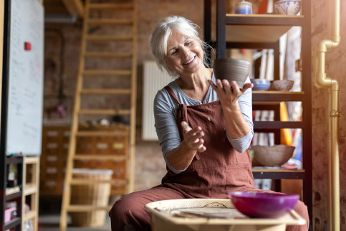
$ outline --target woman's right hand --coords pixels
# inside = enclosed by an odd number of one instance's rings
[[[203,140],[204,133],[202,130],[201,126],[200,128],[199,126],[193,129],[190,127],[186,121],[182,121],[181,124],[183,131],[183,140],[182,142],[190,149],[198,151],[198,152],[202,152],[206,151],[206,147],[204,145],[204,138]]]

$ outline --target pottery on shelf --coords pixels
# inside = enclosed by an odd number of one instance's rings
[[[276,0],[274,3],[274,12],[275,14],[290,15],[296,15],[300,12],[301,6],[301,0]]]
[[[251,149],[252,149],[254,153],[254,158],[253,156],[255,162],[263,166],[280,166],[287,162],[293,155],[295,148],[294,146],[285,145],[279,144],[281,145],[267,146],[257,145],[253,145]]]
[[[287,91],[291,90],[294,84],[294,81],[292,80],[274,80],[271,85],[271,90],[278,91]]]
[[[251,83],[253,84],[253,90],[260,91],[268,90],[269,89],[271,85],[270,80],[262,79],[251,79]]]

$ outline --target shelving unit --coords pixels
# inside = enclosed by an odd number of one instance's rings
[[[1,219],[0,224],[2,225],[0,230],[16,230],[21,231],[23,228],[25,223],[32,219],[33,230],[36,231],[38,230],[37,222],[38,224],[38,202],[39,198],[38,196],[39,188],[38,190],[39,174],[39,157],[12,156],[10,157],[4,157],[4,164],[0,165],[3,166],[1,174],[2,176],[1,186],[1,190],[5,192],[4,196],[0,198],[1,200]],[[7,172],[10,165],[16,165],[17,169],[17,185],[10,188],[6,186],[8,181],[7,176]],[[10,222],[5,222],[5,215],[6,205],[10,202],[16,202],[16,217],[10,220]],[[25,205],[27,197],[30,197],[30,211],[25,214]],[[30,179],[26,178],[30,175]]]
[[[2,154],[0,159],[1,159],[0,163],[1,167],[1,179],[0,184],[1,188],[0,190],[6,194],[1,194],[0,198],[1,202],[0,207],[1,215],[0,222],[1,226],[1,230],[18,230],[18,231],[22,230],[22,212],[21,214],[22,208],[22,189],[21,191],[22,183],[23,161],[23,156],[14,156],[8,157]],[[11,164],[16,165],[17,169],[17,185],[8,189],[7,185],[7,173],[8,169]],[[16,210],[17,214],[15,218],[11,219],[9,222],[5,222],[5,215],[6,205],[10,202],[16,202]]]
[[[280,132],[280,129],[289,128],[302,129],[303,145],[302,149],[303,155],[303,168],[298,170],[290,170],[278,168],[253,168],[254,177],[258,179],[299,179],[303,181],[303,200],[308,207],[310,218],[312,217],[312,133],[311,114],[312,109],[311,98],[311,55],[310,35],[311,31],[310,27],[311,13],[310,0],[302,1],[302,14],[299,16],[291,16],[268,14],[254,14],[250,15],[226,14],[226,10],[225,0],[217,0],[216,13],[216,42],[212,42],[211,17],[212,19],[211,7],[211,0],[204,0],[204,8],[205,20],[204,25],[205,41],[216,48],[216,58],[222,58],[226,57],[226,50],[233,48],[258,49],[274,49],[274,79],[279,79],[279,38],[293,26],[297,26],[302,28],[301,51],[302,69],[301,73],[302,91],[298,92],[253,91],[253,102],[258,103],[298,101],[302,103],[303,112],[301,121],[282,121],[278,120],[270,121],[254,121],[255,132]],[[226,37],[227,33],[232,36]],[[276,139],[275,144],[279,141]]]
[[[22,203],[23,201],[22,208],[22,227],[24,227],[25,223],[30,221],[32,222],[33,230],[36,231],[38,230],[38,212],[39,190],[39,165],[40,161],[38,156],[26,156],[23,160],[23,184]],[[25,205],[29,200],[29,207],[30,209],[27,213],[25,210]]]

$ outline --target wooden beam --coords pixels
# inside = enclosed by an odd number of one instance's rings
[[[84,6],[81,0],[62,0],[69,13],[73,16],[83,17],[84,15]]]

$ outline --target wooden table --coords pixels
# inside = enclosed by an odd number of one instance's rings
[[[248,218],[237,211],[233,206],[229,199],[176,199],[174,200],[165,200],[148,203],[145,207],[148,212],[151,213],[152,221],[152,230],[155,231],[234,231],[283,231],[286,229],[286,225],[303,225],[307,222],[293,210],[282,216],[277,218],[264,219],[256,218]]]

